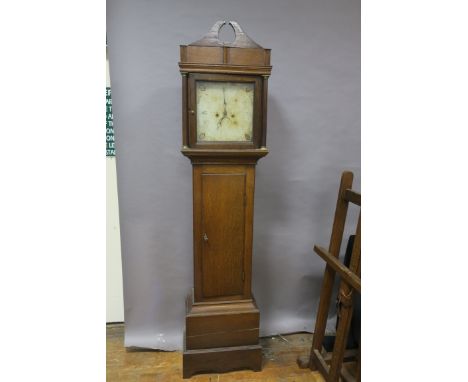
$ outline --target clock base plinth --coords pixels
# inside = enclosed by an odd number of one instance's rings
[[[199,373],[220,373],[238,370],[249,369],[256,371],[261,371],[262,365],[262,350],[261,345],[251,345],[247,346],[243,346],[205,349],[189,350],[184,349],[183,356],[183,378],[189,378],[193,375]]]
[[[254,299],[250,300],[222,301],[217,302],[195,303],[190,295],[187,300],[186,328],[184,342],[183,365],[183,377],[188,378],[195,373],[210,372],[224,372],[243,369],[249,369],[260,372],[262,365],[262,351],[259,342],[259,312]]]

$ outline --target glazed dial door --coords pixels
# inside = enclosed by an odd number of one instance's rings
[[[197,132],[197,142],[201,143],[210,142],[252,142],[253,134],[254,94],[254,83],[219,82],[211,81],[196,81]]]

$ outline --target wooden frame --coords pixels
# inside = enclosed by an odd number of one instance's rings
[[[351,321],[353,308],[352,303],[352,295],[354,291],[361,293],[360,264],[361,249],[360,244],[361,234],[360,230],[361,216],[359,215],[349,269],[338,260],[342,241],[349,203],[352,203],[360,207],[361,203],[361,195],[352,189],[353,173],[345,171],[342,175],[336,207],[330,243],[328,251],[319,246],[314,246],[314,250],[320,257],[326,261],[326,266],[323,279],[310,356],[308,360],[299,359],[299,366],[308,367],[312,370],[319,370],[327,382],[337,382],[341,379],[347,382],[360,381],[360,351],[347,351],[346,347]],[[339,304],[338,308],[340,317],[332,354],[328,353],[322,348],[333,289],[334,279],[337,272],[341,278],[338,298]],[[354,377],[343,365],[344,359],[350,355],[356,356],[357,366]]]

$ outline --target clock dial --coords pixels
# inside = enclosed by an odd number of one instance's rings
[[[251,142],[253,133],[253,117],[254,87],[253,83],[220,82],[206,81],[196,81],[196,88],[197,114],[197,142],[203,142],[218,141]]]

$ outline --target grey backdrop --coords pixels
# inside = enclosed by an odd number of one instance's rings
[[[272,49],[273,70],[269,83],[268,133],[267,144],[271,153],[257,164],[254,228],[253,290],[261,311],[261,335],[307,330],[312,332],[324,264],[312,251],[313,244],[328,245],[340,175],[345,168],[355,173],[355,188],[359,189],[360,175],[360,2],[356,0],[250,0],[238,1],[222,0],[184,1],[108,0],[107,30],[114,111],[123,266],[126,333],[124,345],[165,349],[181,349],[184,324],[184,299],[193,284],[192,239],[192,185],[190,161],[181,155],[181,78],[178,70],[179,46],[200,39],[218,19],[238,21],[248,35],[261,45]]]

